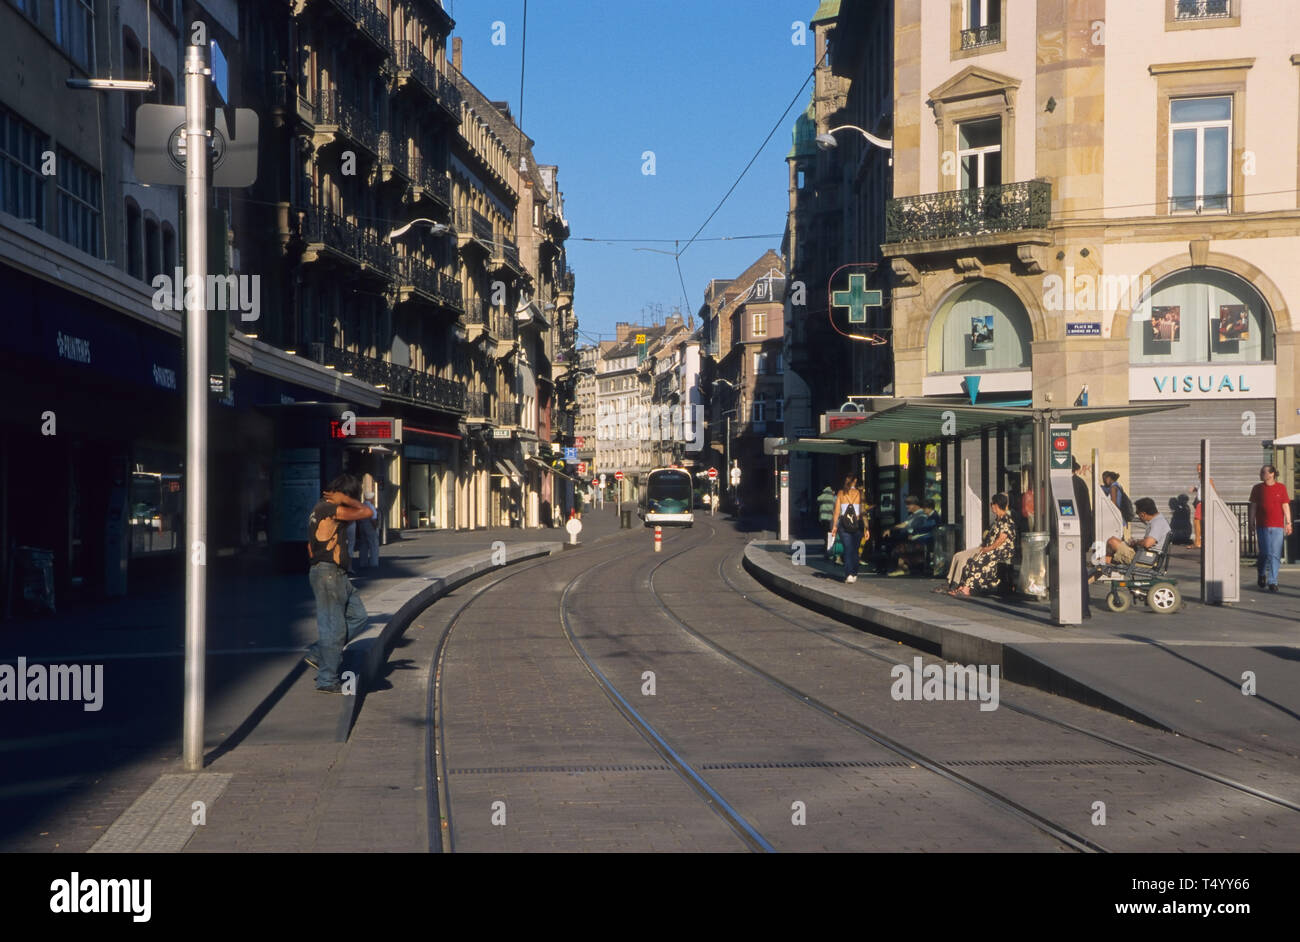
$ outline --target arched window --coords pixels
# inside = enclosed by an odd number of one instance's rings
[[[927,371],[934,373],[1021,369],[1030,369],[1032,329],[1023,305],[1010,289],[997,282],[980,279],[944,303],[932,322],[927,347]]]
[[[145,281],[152,283],[154,276],[163,271],[162,248],[159,222],[151,214],[145,218],[144,229],[144,253]]]
[[[131,276],[137,278],[144,278],[144,269],[142,259],[142,222],[140,208],[134,200],[128,198],[125,202],[125,227],[124,238],[126,245],[125,253],[127,273]]]
[[[1130,363],[1150,365],[1220,362],[1230,363],[1271,362],[1274,358],[1274,329],[1270,311],[1256,290],[1240,277],[1220,269],[1198,268],[1179,271],[1161,280],[1134,310],[1129,327]]]

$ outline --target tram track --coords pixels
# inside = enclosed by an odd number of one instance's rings
[[[1213,772],[1053,717],[1005,698],[1000,698],[1000,704],[1016,713],[1049,725],[1075,733],[1112,747],[1271,803],[1300,814],[1300,803]],[[892,666],[897,665],[897,661],[867,647],[805,625],[770,606],[755,599],[741,589],[725,573],[725,563],[743,552],[743,548],[718,561],[717,572],[724,585],[747,602],[792,625],[838,645],[861,653]],[[1194,740],[1219,751],[1228,752],[1224,747],[1198,740]]]

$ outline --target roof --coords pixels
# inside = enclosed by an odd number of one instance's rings
[[[811,101],[806,109],[795,121],[792,132],[792,148],[785,159],[791,159],[815,155],[817,151],[816,142],[816,127],[814,106]]]
[[[840,13],[841,0],[822,0],[810,23],[812,25],[838,18]]]

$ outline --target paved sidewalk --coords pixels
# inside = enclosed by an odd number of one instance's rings
[[[1076,627],[1056,626],[1046,603],[981,598],[962,600],[931,592],[941,580],[861,574],[856,584],[844,584],[841,571],[813,550],[802,567],[793,565],[788,544],[756,540],[746,548],[745,567],[761,582],[811,606],[846,617],[867,630],[936,652],[950,661],[1001,665],[1003,677],[1077,699],[1163,728],[1236,748],[1244,745],[1300,757],[1300,568],[1283,568],[1279,594],[1256,589],[1253,568],[1243,565],[1241,602],[1231,605],[1204,605],[1199,602],[1199,562],[1190,550],[1180,550],[1170,566],[1185,599],[1181,611],[1160,616],[1141,606],[1119,615],[1105,609],[1103,586],[1091,586],[1091,619]],[[1243,694],[1246,672],[1254,676],[1255,695]]]
[[[0,633],[0,663],[43,662],[102,664],[102,702],[97,712],[67,703],[6,703],[0,741],[0,850],[85,850],[162,774],[180,772],[179,737],[183,683],[183,588],[174,584],[91,609],[67,611],[41,621],[7,623]],[[314,605],[306,573],[274,573],[264,552],[216,561],[209,582],[206,743],[210,764],[243,741],[331,742],[350,724],[341,715],[343,699],[314,693],[314,675],[301,660],[302,650],[316,635]],[[379,568],[357,572],[355,582],[372,615],[393,613],[393,590],[409,583],[415,588],[433,565],[471,553],[487,558],[498,541],[509,547],[527,543],[568,541],[563,529],[495,529],[463,532],[413,531],[381,548]],[[618,531],[614,513],[585,516],[584,543]],[[285,709],[299,687],[307,691],[304,713]],[[321,701],[332,701],[333,713]]]

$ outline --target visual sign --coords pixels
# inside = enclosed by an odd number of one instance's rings
[[[1051,453],[1050,466],[1051,470],[1061,470],[1070,471],[1072,467],[1071,440],[1071,430],[1059,430],[1051,433]]]

